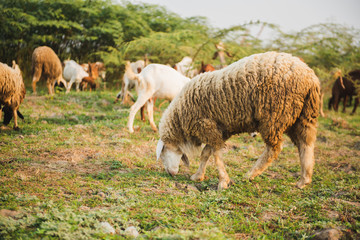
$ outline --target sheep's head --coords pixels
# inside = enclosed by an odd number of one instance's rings
[[[186,155],[181,152],[179,148],[171,144],[166,144],[161,140],[159,140],[156,151],[157,159],[157,160],[161,159],[163,163],[165,169],[169,174],[173,176],[177,174],[179,170],[180,160],[182,160],[187,166],[189,165],[189,161]]]

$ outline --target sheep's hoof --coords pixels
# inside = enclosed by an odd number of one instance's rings
[[[203,181],[204,179],[204,175],[196,173],[194,174],[189,178],[193,181]]]
[[[225,190],[223,189],[228,189],[230,185],[231,181],[230,179],[223,179],[225,180],[221,180],[218,185],[218,191]]]
[[[301,179],[301,180],[297,182],[296,186],[300,189],[302,189],[307,185],[311,183],[311,180],[306,181],[303,179]]]
[[[246,173],[244,177],[244,179],[249,180],[253,180],[255,176],[254,175],[251,171],[250,171]]]

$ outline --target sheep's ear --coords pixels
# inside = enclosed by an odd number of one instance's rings
[[[190,165],[188,157],[184,154],[183,154],[181,158],[181,159],[188,168]]]
[[[164,147],[164,144],[162,140],[160,139],[159,139],[156,150],[156,153],[157,161],[159,160],[161,153]]]

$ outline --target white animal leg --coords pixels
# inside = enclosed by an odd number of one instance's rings
[[[221,159],[221,150],[218,150],[214,152],[214,154],[215,162],[217,166],[219,174],[219,179],[218,190],[220,190],[227,189],[229,185],[230,181],[230,179],[226,171],[225,166],[222,160]]]
[[[134,119],[136,114],[139,110],[150,98],[152,94],[146,93],[142,94],[141,94],[137,100],[132,106],[130,109],[130,111],[128,123],[127,125],[130,133],[132,133],[134,132],[133,125]]]
[[[67,87],[66,93],[69,93],[71,89],[72,85],[75,81],[76,80],[73,76],[70,80],[70,81]]]
[[[156,133],[157,129],[157,128],[153,118],[153,100],[151,97],[147,102],[147,111],[150,124],[151,127]]]
[[[213,152],[213,148],[209,145],[206,145],[202,151],[200,158],[200,163],[199,167],[197,171],[194,175],[192,175],[190,179],[194,181],[203,181],[205,176],[206,166],[209,158]]]
[[[128,90],[127,92],[128,86],[128,82],[124,80],[124,84],[122,89],[121,90],[121,94],[123,99],[122,104],[126,104],[129,100],[128,99]]]
[[[61,77],[58,83],[59,85],[59,82],[62,82],[65,88],[67,88],[67,82]]]
[[[245,178],[252,180],[253,179],[257,176],[261,174],[264,170],[266,170],[271,163],[272,161],[276,159],[281,150],[281,146],[273,147],[269,145],[266,145],[266,149],[265,150],[256,162],[254,166],[252,168],[245,176]]]
[[[79,81],[74,82],[76,83],[76,92],[79,92],[80,90],[80,86],[81,80]]]

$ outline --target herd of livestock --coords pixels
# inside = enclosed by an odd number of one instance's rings
[[[319,81],[314,72],[299,58],[285,53],[267,52],[249,56],[218,70],[210,65],[202,65],[202,73],[191,67],[192,59],[187,57],[173,67],[160,64],[149,64],[147,59],[131,63],[127,61],[121,90],[117,95],[115,102],[121,98],[125,104],[132,96],[129,90],[135,86],[137,98],[130,110],[127,127],[130,133],[134,132],[133,124],[136,113],[142,108],[141,115],[144,120],[143,108],[146,108],[151,127],[154,131],[158,130],[153,118],[153,111],[155,99],[165,99],[171,102],[160,120],[159,129],[160,138],[156,150],[157,159],[161,159],[167,172],[172,175],[178,174],[180,162],[189,163],[189,157],[193,158],[200,152],[200,167],[191,179],[197,181],[203,180],[208,159],[213,154],[219,173],[219,182],[218,189],[228,188],[230,180],[221,158],[221,150],[225,145],[225,141],[233,135],[244,132],[259,132],[266,145],[266,149],[245,177],[252,179],[263,172],[280,153],[284,132],[298,148],[301,165],[301,174],[297,187],[302,188],[311,182],[314,163],[314,146],[316,138],[316,128],[317,118],[321,110],[322,100]],[[67,93],[74,83],[77,90],[96,89],[97,77],[105,78],[106,69],[103,63],[99,62],[80,65],[72,60],[64,60],[64,67],[55,52],[49,47],[43,46],[35,49],[32,56],[32,69],[33,73],[32,84],[33,93],[36,94],[36,84],[42,76],[45,79],[49,94],[54,94],[54,84],[64,85]],[[0,118],[4,111],[4,126],[14,119],[14,128],[18,130],[17,117],[24,118],[19,111],[19,107],[25,96],[25,87],[19,66],[14,62],[12,68],[0,62]],[[329,109],[332,105],[336,111],[341,99],[344,103],[344,111],[350,97],[355,96],[354,113],[359,102],[359,93],[356,88],[360,81],[360,70],[355,70],[344,76],[339,76],[332,89],[332,96],[329,102]]]

